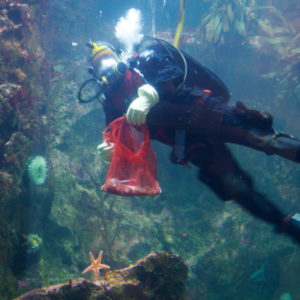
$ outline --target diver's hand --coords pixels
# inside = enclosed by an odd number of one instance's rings
[[[111,162],[114,149],[114,143],[110,143],[109,145],[105,142],[103,142],[103,143],[97,146],[97,150],[99,154],[101,159],[104,163],[109,164]]]
[[[132,102],[129,106],[127,111],[126,116],[128,123],[135,125],[141,125],[145,124],[146,120],[146,117],[151,108],[159,102],[159,97],[157,92],[151,85],[145,84],[138,89],[138,95],[139,97],[132,101]]]

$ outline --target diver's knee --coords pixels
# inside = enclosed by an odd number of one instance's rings
[[[187,147],[185,151],[185,160],[190,162],[194,165],[202,169],[207,167],[212,163],[213,157],[213,152],[211,148],[207,145],[204,143],[196,143]]]

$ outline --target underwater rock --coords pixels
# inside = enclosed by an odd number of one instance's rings
[[[123,269],[106,272],[103,280],[99,280],[94,282],[82,278],[78,278],[65,283],[45,287],[31,291],[14,300],[56,299],[54,300],[65,299],[83,299],[91,299],[132,300],[136,299],[143,300],[151,299],[178,300],[187,300],[186,290],[185,285],[187,277],[188,269],[183,260],[180,256],[164,252],[152,253],[142,259],[138,260],[135,264]]]

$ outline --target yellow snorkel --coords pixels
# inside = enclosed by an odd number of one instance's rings
[[[178,23],[174,40],[173,44],[177,49],[179,45],[179,42],[181,35],[184,22],[185,8],[185,4],[186,0],[181,0],[180,7],[180,11]]]

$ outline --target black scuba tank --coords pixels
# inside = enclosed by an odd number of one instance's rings
[[[153,56],[168,57],[172,60],[181,71],[176,74],[169,74],[169,80],[173,80],[173,77],[178,78],[177,82],[180,88],[184,85],[185,87],[200,90],[206,89],[211,91],[211,97],[222,97],[226,103],[230,97],[230,92],[222,80],[210,70],[202,65],[195,59],[185,52],[178,49],[170,43],[160,39],[149,37],[144,37],[143,41],[138,46],[138,53],[146,53],[149,57]],[[171,71],[176,73],[176,67]],[[149,73],[149,68],[145,71]],[[151,75],[147,77],[151,77]]]
[[[192,57],[183,51],[182,51],[187,63],[187,74],[185,82],[185,85],[192,88],[198,88],[202,90],[205,89],[210,90],[211,92],[210,96],[215,97],[222,97],[226,103],[230,98],[230,93],[227,87],[221,79],[215,74],[210,70],[202,65],[196,60]]]

